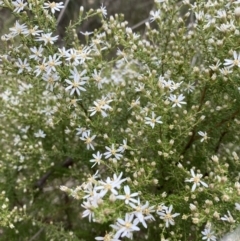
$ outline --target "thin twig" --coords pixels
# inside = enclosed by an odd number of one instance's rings
[[[66,0],[65,3],[64,7],[60,13],[57,20],[57,24],[58,26],[67,8],[67,6],[70,0]]]
[[[223,132],[222,132],[220,137],[215,148],[215,153],[217,153],[220,147],[220,145],[224,137],[224,136],[229,132],[225,131]]]
[[[37,238],[44,229],[43,226],[33,237],[32,235],[32,239],[31,237],[29,241],[32,241]]]
[[[132,31],[133,30],[144,24],[150,20],[150,17],[149,17],[145,19],[131,27]]]
[[[234,120],[236,116],[240,113],[240,109],[237,110],[233,113],[227,118],[220,121],[216,126],[217,127],[222,126],[224,123]]]

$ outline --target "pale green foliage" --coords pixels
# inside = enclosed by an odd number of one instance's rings
[[[38,240],[94,240],[117,240],[125,237],[140,240],[215,240],[230,230],[238,226],[240,185],[239,176],[240,93],[239,66],[239,4],[231,1],[197,1],[191,5],[188,0],[178,2],[171,0],[156,1],[156,9],[152,11],[143,36],[133,32],[121,14],[106,16],[107,10],[104,6],[87,12],[80,8],[79,19],[67,28],[65,40],[55,35],[56,23],[53,13],[64,7],[46,4],[42,1],[29,1],[17,8],[20,1],[3,1],[2,5],[11,9],[18,18],[16,23],[2,39],[6,45],[1,56],[0,131],[1,135],[0,170],[1,205],[3,210],[0,216],[0,222],[5,240],[17,240],[18,235],[25,241],[36,235]],[[76,28],[92,17],[99,17],[103,26],[91,33],[85,33],[86,43],[82,43],[78,40]]]

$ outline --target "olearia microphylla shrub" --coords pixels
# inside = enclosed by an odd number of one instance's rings
[[[99,9],[86,11],[81,7],[79,11],[79,18],[72,21],[67,28],[65,38],[58,37],[56,17],[64,7],[64,2],[26,1],[22,0],[10,1],[0,1],[1,7],[10,9],[16,18],[16,22],[2,38],[4,47],[1,51],[0,118],[1,136],[0,167],[0,201],[1,209],[0,220],[2,240],[99,240],[109,241],[128,240],[167,240],[171,241],[204,240],[210,241],[239,239],[240,207],[239,142],[240,128],[240,51],[239,47],[240,25],[240,1],[191,1],[158,0],[150,13],[143,36],[131,29],[123,15],[108,16],[106,7],[102,5]],[[101,28],[85,33],[86,41],[82,43],[78,38],[82,24],[92,18],[97,18],[101,23]]]

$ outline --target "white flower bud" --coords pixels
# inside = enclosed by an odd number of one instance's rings
[[[235,8],[234,13],[236,17],[240,17],[240,7],[236,7],[238,8]]]
[[[80,13],[83,13],[84,9],[84,7],[82,5],[80,8]]]

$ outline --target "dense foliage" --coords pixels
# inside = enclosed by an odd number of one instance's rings
[[[199,0],[193,3],[187,0],[177,2],[173,0],[155,0],[155,10],[151,11],[143,33],[138,33],[129,27],[122,14],[107,16],[107,8],[103,5],[95,10],[86,11],[81,6],[78,18],[69,24],[62,39],[56,33],[57,26],[56,13],[64,10],[64,3],[46,2],[42,0],[16,1],[2,0],[1,6],[10,10],[17,19],[15,23],[2,38],[5,47],[1,49],[0,112],[0,170],[1,240],[102,240],[106,241],[129,240],[200,240],[215,241],[238,226],[240,206],[239,143],[240,125],[240,82],[239,78],[240,58],[239,45],[240,1],[211,1]],[[77,29],[93,18],[99,20],[99,27],[91,31],[78,33]],[[235,241],[239,239],[239,229],[222,239]],[[84,36],[84,42],[78,35]]]

